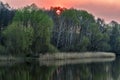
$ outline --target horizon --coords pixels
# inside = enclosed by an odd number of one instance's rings
[[[92,1],[86,0],[80,0],[82,1],[76,0],[68,0],[64,1],[60,0],[24,0],[26,1],[22,0],[1,0],[2,2],[7,3],[12,7],[15,8],[21,8],[25,6],[29,5],[33,3],[37,5],[40,8],[50,9],[50,7],[52,7],[53,5],[53,7],[57,6],[64,7],[70,9],[68,8],[73,8],[79,10],[85,10],[89,12],[90,13],[96,17],[94,18],[98,18],[105,19],[103,20],[107,23],[110,23],[111,21],[115,21],[119,23],[120,23],[120,13],[119,15],[120,9],[120,1],[118,0],[114,1],[116,0],[105,0],[107,1],[101,0],[90,0]]]

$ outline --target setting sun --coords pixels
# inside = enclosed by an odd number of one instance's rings
[[[61,13],[62,12],[58,9],[56,12],[57,15],[60,15]]]
[[[51,7],[51,10],[55,11],[56,14],[59,15],[67,8],[57,7]]]

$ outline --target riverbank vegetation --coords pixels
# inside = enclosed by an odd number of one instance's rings
[[[34,4],[31,5],[18,10],[11,9],[11,10],[4,7],[0,9],[0,53],[3,55],[29,56],[31,55],[35,56],[41,54],[47,53],[64,52],[89,52],[87,51],[94,52],[98,52],[96,51],[103,52],[112,52],[119,53],[120,51],[120,24],[115,21],[111,21],[111,23],[107,24],[105,23],[103,19],[99,18],[97,19],[91,14],[86,11],[82,10],[78,10],[71,8],[69,9],[57,7],[53,7],[52,6],[50,10],[41,9],[39,8]]]

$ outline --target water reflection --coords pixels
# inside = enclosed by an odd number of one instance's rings
[[[115,61],[103,62],[86,63],[74,64],[58,65],[41,65],[40,62],[36,61],[27,62],[21,63],[18,64],[18,63],[11,64],[7,63],[7,65],[3,65],[1,66],[0,64],[0,80],[120,80],[120,58],[117,58]]]
[[[93,63],[106,62],[110,62],[115,60],[114,56],[113,58],[95,58],[81,59],[75,59],[61,60],[49,60],[39,61],[40,66],[41,65],[45,65],[49,66],[53,65],[58,66],[70,64],[80,64],[85,63],[83,64],[87,63],[85,64],[89,63]]]

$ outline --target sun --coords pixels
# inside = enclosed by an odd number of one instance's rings
[[[64,10],[66,10],[66,8],[58,7],[51,7],[51,10],[54,11],[55,11],[55,12],[58,16],[61,15]]]
[[[60,15],[62,13],[63,9],[60,7],[55,7],[55,11],[57,15]]]
[[[57,15],[60,15],[62,11],[59,9],[57,9],[56,12]]]

